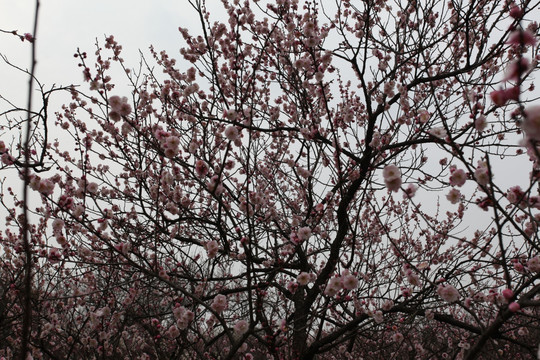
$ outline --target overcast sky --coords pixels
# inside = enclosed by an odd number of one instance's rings
[[[39,22],[37,36],[37,78],[49,87],[54,83],[59,85],[78,84],[82,83],[82,74],[73,55],[78,47],[83,51],[94,52],[96,39],[103,43],[104,35],[113,35],[124,48],[124,57],[130,68],[138,65],[139,49],[148,55],[148,48],[152,43],[157,50],[167,50],[172,57],[180,58],[178,51],[182,44],[182,38],[178,30],[179,26],[195,29],[200,27],[197,16],[186,0],[83,0],[41,0]],[[0,0],[0,30],[17,30],[21,34],[32,31],[35,0]],[[0,53],[6,56],[15,64],[25,68],[29,67],[29,45],[8,34],[0,34]],[[12,99],[20,99],[19,93],[26,94],[26,78],[7,68],[4,64],[0,64],[1,79],[0,84],[0,94],[9,93]],[[219,0],[210,0],[215,2],[220,7]]]

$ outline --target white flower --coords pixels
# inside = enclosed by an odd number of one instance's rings
[[[442,139],[446,137],[447,135],[447,131],[442,127],[436,127],[429,130],[428,133],[435,137]]]

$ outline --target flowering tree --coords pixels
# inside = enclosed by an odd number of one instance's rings
[[[292,0],[223,2],[228,21],[214,20],[202,0],[190,2],[201,20],[200,36],[180,27],[183,63],[151,48],[159,72],[143,58],[141,70],[131,70],[122,58],[122,46],[110,35],[91,61],[85,51],[75,54],[91,90],[71,87],[71,101],[56,113],[57,140],[49,141],[47,159],[55,173],[32,173],[28,184],[43,201],[32,210],[37,221],[30,229],[33,263],[33,325],[29,343],[35,358],[267,358],[282,359],[355,358],[532,358],[536,356],[540,323],[539,167],[540,107],[534,104],[532,75],[538,64],[536,2],[442,1],[337,1],[332,8]],[[5,259],[1,271],[11,274],[24,261],[17,214],[24,201],[9,208],[8,228],[1,237]],[[19,307],[3,305],[0,319],[14,318],[5,330],[7,342],[0,351],[5,357],[17,353],[20,343]],[[16,275],[4,284],[2,304],[12,304],[18,292]],[[132,88],[121,93],[111,75],[115,68],[124,71]],[[509,179],[505,166],[521,163],[521,171]],[[6,145],[2,158],[15,159]]]

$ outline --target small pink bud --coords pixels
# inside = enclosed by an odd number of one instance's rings
[[[510,6],[509,11],[510,16],[514,18],[515,19],[520,19],[523,14],[521,8],[514,3],[513,2]]]
[[[490,93],[490,97],[493,103],[498,106],[503,106],[507,101],[508,100],[507,95],[504,90],[500,89],[501,90],[496,90]]]
[[[514,302],[513,302],[508,305],[509,310],[514,313],[520,310],[520,305],[518,303]]]
[[[513,291],[510,289],[506,289],[502,291],[502,294],[505,299],[510,300],[514,295]]]

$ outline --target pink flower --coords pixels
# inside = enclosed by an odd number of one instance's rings
[[[297,234],[298,238],[302,241],[309,239],[309,236],[310,238],[312,232],[311,228],[307,227],[303,227],[299,229],[298,228]]]
[[[214,299],[212,305],[211,303],[211,308],[215,311],[219,313],[220,313],[227,309],[228,305],[226,296],[221,294],[218,294]]]
[[[49,179],[45,179],[40,181],[38,191],[43,194],[46,195],[50,195],[53,193],[55,185],[54,182]]]
[[[502,291],[502,294],[505,299],[510,300],[514,295],[513,291],[510,289],[506,289]]]
[[[418,111],[418,121],[423,124],[427,123],[429,120],[431,115],[427,110],[423,109],[422,109]]]
[[[383,170],[383,176],[385,183],[386,187],[391,191],[397,192],[402,184],[401,175],[400,169],[395,165],[387,165]]]
[[[458,301],[460,297],[459,293],[453,286],[449,285],[439,285],[437,289],[437,292],[440,297],[445,301],[451,303]]]
[[[224,132],[228,140],[234,141],[238,138],[239,134],[239,132],[236,126],[231,125],[226,128]]]
[[[246,333],[249,329],[249,325],[246,320],[240,320],[235,324],[234,329],[235,333],[239,334],[237,335],[242,335]]]
[[[467,179],[467,174],[461,169],[456,169],[452,171],[452,172],[449,179],[450,181],[450,185],[454,186],[458,186],[460,187],[464,185]]]
[[[214,258],[218,252],[219,246],[217,242],[218,241],[213,240],[212,241],[208,241],[205,245],[205,248],[207,252],[208,257],[210,258]]]
[[[414,184],[410,183],[412,184],[408,184],[407,188],[404,191],[404,198],[410,198],[414,197],[418,188],[418,186]]]
[[[474,173],[474,176],[478,184],[486,186],[489,182],[490,179],[489,176],[488,168],[484,166],[478,166]]]
[[[411,273],[407,275],[407,279],[410,284],[414,286],[420,286],[421,284],[421,282],[417,274],[415,274],[411,272]]]
[[[386,301],[382,304],[381,309],[385,311],[388,311],[392,309],[394,305],[394,303],[393,301],[388,299],[389,300],[384,300]]]
[[[379,324],[383,322],[384,318],[383,319],[383,314],[381,310],[378,310],[374,312],[372,316],[375,322]]]
[[[520,310],[520,305],[518,303],[514,302],[513,302],[509,304],[508,307],[509,310],[514,313]]]
[[[5,143],[2,141],[0,141],[0,154],[1,154],[7,151],[7,149]]]
[[[540,273],[540,257],[537,255],[529,260],[527,263],[527,268],[528,266],[529,271],[533,272]]]
[[[504,90],[500,89],[498,90],[496,90],[490,93],[490,97],[493,103],[497,106],[503,106],[508,100],[507,95]]]
[[[114,95],[116,96],[112,96],[108,99],[108,103],[111,109],[109,113],[109,117],[114,121],[119,121],[122,116],[128,116],[132,110],[131,105],[128,104],[128,98],[124,97],[120,98],[121,97]]]
[[[168,336],[174,339],[180,335],[180,332],[177,326],[176,325],[172,325],[169,329],[168,332]]]
[[[484,131],[487,126],[487,121],[485,116],[483,115],[481,115],[477,117],[474,122],[475,129],[479,132],[480,132]]]
[[[126,102],[123,102],[118,110],[118,111],[121,116],[128,116],[131,112],[132,110],[131,105]]]
[[[524,14],[519,6],[517,6],[514,2],[510,4],[509,9],[509,14],[512,18],[517,19],[522,18],[520,17]],[[540,359],[540,356],[539,357]]]
[[[325,294],[329,296],[335,296],[342,288],[342,283],[341,278],[336,277],[332,277],[334,278],[331,278],[327,285],[325,290]]]
[[[523,201],[525,193],[523,191],[520,186],[514,186],[509,189],[506,194],[506,197],[510,203],[514,204],[518,204],[519,202]]]
[[[297,282],[300,286],[304,286],[308,284],[311,280],[311,279],[310,275],[306,272],[301,272],[297,277]]]
[[[511,63],[507,67],[505,76],[504,80],[508,80],[517,81],[521,76],[524,73],[530,68],[530,61],[526,58],[522,57],[522,58]],[[517,91],[519,94],[519,87],[517,87]],[[507,89],[506,94],[510,95]]]
[[[527,30],[518,30],[511,33],[508,39],[507,44],[513,45],[534,46],[536,43],[536,39],[534,34]]]
[[[287,285],[287,290],[293,294],[295,293],[298,288],[298,283],[294,281],[289,281]]]
[[[57,233],[61,232],[64,226],[64,221],[61,219],[57,218],[53,220],[52,225],[53,232]]]
[[[349,274],[342,277],[342,285],[344,289],[348,290],[352,290],[358,287],[358,280],[354,275],[350,274]]]
[[[399,168],[395,165],[387,165],[383,170],[383,176],[385,180],[393,180],[401,177],[401,174]]]
[[[395,342],[401,343],[403,341],[404,337],[400,332],[398,332],[392,335],[392,340]]]
[[[49,250],[48,258],[51,263],[57,263],[61,260],[62,256],[60,251],[58,249],[54,248],[53,248]]]
[[[131,244],[122,242],[122,243],[115,244],[114,247],[117,251],[121,252],[123,255],[127,255],[128,253],[131,249]]]
[[[461,194],[459,190],[454,188],[450,190],[446,197],[452,204],[455,204],[459,202],[461,198]]]
[[[94,183],[96,182],[92,182],[87,184],[86,188],[89,193],[93,194],[97,193],[98,189],[99,189],[98,184]]]
[[[197,160],[195,166],[195,171],[197,175],[197,176],[202,177],[208,174],[209,168],[208,170],[208,166],[204,161],[200,160]]]
[[[529,138],[535,140],[540,141],[540,105],[535,105],[529,107],[525,109],[525,118],[522,123],[521,126],[524,131]]]

